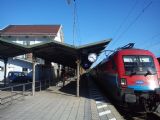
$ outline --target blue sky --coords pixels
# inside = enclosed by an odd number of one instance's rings
[[[151,50],[156,56],[160,56],[160,0],[75,0],[76,4],[76,34],[75,45],[81,45],[102,40],[109,38],[113,39],[109,46],[105,49],[114,49],[118,47],[122,46],[130,42],[134,42],[136,47]],[[0,0],[0,9],[1,13],[0,20],[0,30],[10,24],[62,24],[63,26],[65,42],[71,44],[73,43],[73,9],[74,1],[69,5],[67,4],[67,0]],[[102,58],[102,54],[100,58]]]

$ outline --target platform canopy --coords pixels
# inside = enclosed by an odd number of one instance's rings
[[[4,39],[0,38],[0,58],[2,59],[6,58],[13,57],[20,55],[22,55],[28,53],[29,53],[29,49],[26,49],[28,48],[24,46],[19,44],[8,41]]]
[[[76,47],[76,46],[71,45],[55,41],[53,41],[37,44],[29,46],[25,46],[14,43],[0,38],[0,57],[3,58],[13,57],[24,54],[28,53],[32,53],[37,57],[41,58],[48,61],[58,63],[63,65],[72,67],[76,67],[76,63],[77,59],[81,60],[82,64],[86,62],[90,67],[91,63],[88,60],[88,55],[91,53],[95,53],[98,55],[100,54],[103,49],[105,49],[106,45],[108,45],[111,40],[105,40],[98,42],[81,46]]]

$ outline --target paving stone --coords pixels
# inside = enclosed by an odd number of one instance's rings
[[[80,89],[83,95],[83,97],[77,97],[73,94],[71,93],[76,89],[71,89],[66,92],[68,93],[61,91],[61,87],[56,86],[52,87],[45,91],[40,92],[36,92],[36,94],[34,97],[30,96],[26,96],[25,99],[23,99],[19,101],[13,102],[13,103],[9,105],[3,106],[0,105],[0,120],[101,120],[111,118],[115,116],[119,116],[117,117],[120,118],[122,117],[117,115],[119,114],[116,112],[108,116],[105,115],[101,117],[99,117],[99,112],[104,112],[101,110],[108,110],[109,107],[111,111],[116,111],[113,106],[107,103],[107,108],[105,108],[97,109],[97,106],[106,104],[105,100],[98,100],[102,102],[96,103],[96,101],[99,101],[94,98],[104,96],[97,90],[96,86],[92,83],[89,83],[88,86],[90,86],[94,89],[91,90],[87,87],[83,89]]]

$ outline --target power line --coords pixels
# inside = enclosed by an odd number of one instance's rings
[[[114,45],[117,41],[116,42],[116,38],[119,32],[126,22],[135,8],[137,6],[138,0],[136,0],[136,1],[131,8],[127,15],[121,23],[119,27],[116,32],[116,33],[113,38],[114,40],[114,41],[112,45],[113,47]]]
[[[146,46],[145,44],[144,48],[148,48],[146,49],[151,48],[152,48],[157,45],[160,41],[155,42],[157,43],[152,43],[154,42],[150,43],[150,41]],[[152,40],[156,38],[160,37],[160,33],[156,34],[154,36],[150,37],[149,41],[150,40],[152,39]]]
[[[120,35],[117,39],[119,39],[132,27],[141,16],[145,11],[148,7],[149,9],[149,7],[152,3],[152,1],[146,6],[145,6],[137,16],[127,27]]]
[[[151,0],[151,2],[147,4],[135,18],[127,27],[122,33],[118,36],[117,41],[114,42],[114,44],[128,31],[136,22],[146,10],[150,7],[153,2]]]
[[[132,7],[131,8],[127,15],[121,23],[119,27],[116,32],[116,33],[113,38],[115,38],[120,30],[121,30],[122,27],[128,19],[135,8],[138,2],[138,0],[136,0],[136,1]]]

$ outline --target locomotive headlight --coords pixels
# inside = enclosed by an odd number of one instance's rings
[[[158,78],[158,83],[160,87],[160,78]]]
[[[127,84],[127,82],[125,78],[121,78],[121,84],[122,86],[126,86]]]
[[[156,88],[156,84],[154,80],[150,80],[149,83],[149,87],[152,91],[153,90]]]

